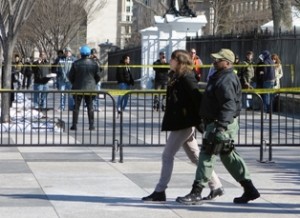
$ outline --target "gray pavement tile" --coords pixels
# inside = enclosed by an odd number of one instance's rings
[[[18,149],[20,152],[21,153],[52,153],[50,152],[59,153],[57,152],[61,153],[84,152],[90,152],[90,149],[87,147],[81,146],[80,148],[79,146],[75,147],[55,146],[44,146],[36,147],[38,146],[31,147],[33,146],[30,146],[26,147],[18,147]]]
[[[34,152],[29,152],[27,153],[22,153],[22,155],[25,161],[33,162],[35,161],[40,162],[44,162],[51,161],[49,162],[58,161],[63,162],[82,161],[93,162],[97,161],[102,162],[105,161],[97,155],[93,152],[73,152],[69,153],[65,152],[64,153],[58,152],[50,152],[38,153],[38,155]]]
[[[7,173],[5,174],[0,174],[0,187],[3,188],[39,188],[40,186],[38,183],[38,182],[32,173]]]
[[[132,174],[126,173],[125,175],[131,180],[139,186],[145,188],[154,189],[157,183],[159,178],[159,174],[157,172],[156,174],[152,173],[130,173]],[[168,186],[170,188],[187,188],[191,187],[195,177],[195,173],[177,173],[173,175],[172,176],[171,180]],[[220,179],[224,188],[231,187],[229,188],[235,187],[237,186],[233,184],[226,181],[221,178]]]
[[[15,173],[32,173],[30,169],[28,167],[26,163],[22,160],[0,160],[0,174]]]
[[[18,148],[13,146],[9,147],[5,147],[4,145],[4,147],[0,146],[0,153],[3,152],[19,152],[19,149]]]
[[[1,218],[59,218],[58,214],[56,213],[55,208],[51,207],[41,207],[43,206],[37,207],[33,207],[29,206],[27,207],[23,206],[21,207],[0,207],[0,210]]]
[[[257,161],[259,153],[257,148],[238,148],[238,151],[245,160],[250,170],[251,176],[261,195],[259,199],[246,205],[237,205],[232,203],[233,198],[241,195],[243,190],[225,169],[219,159],[216,164],[216,170],[225,188],[225,194],[214,201],[197,206],[184,206],[175,202],[176,196],[182,196],[190,192],[196,167],[190,163],[183,150],[180,150],[176,156],[173,175],[167,190],[167,200],[165,204],[146,203],[141,201],[141,197],[145,196],[152,192],[158,180],[161,166],[161,153],[164,147],[128,147],[124,148],[124,163],[110,163],[111,148],[105,147],[64,147],[20,147],[20,153],[16,149],[9,155],[9,149],[0,154],[0,218],[32,218],[36,217],[51,218],[107,218],[142,218],[146,217],[189,218],[210,218],[214,217],[231,218],[249,217],[272,218],[300,218],[300,172],[299,163],[300,159],[297,148],[274,149],[274,163],[261,163]],[[23,157],[22,161],[10,159],[9,158]],[[203,192],[203,196],[207,195],[209,191],[206,187]]]
[[[47,196],[45,194],[41,189],[24,189],[18,188],[8,189],[4,189],[0,188],[0,207],[27,207],[29,206],[34,207],[47,206],[51,206]]]
[[[23,158],[19,152],[11,152],[3,151],[1,152],[0,153],[0,160],[23,160]]]

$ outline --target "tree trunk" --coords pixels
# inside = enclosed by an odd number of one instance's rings
[[[13,52],[13,47],[9,46],[13,43],[8,40],[8,41],[4,43],[4,47],[5,45],[6,47],[4,50],[4,60],[6,61],[4,65],[4,71],[2,75],[2,88],[8,90],[12,89],[11,88],[11,73],[12,63],[11,65]],[[11,93],[2,93],[1,100],[1,123],[6,123],[10,122],[10,109],[11,97]]]
[[[281,17],[280,0],[271,0],[272,15],[273,19],[273,29],[274,35],[278,35],[279,34],[281,18]]]

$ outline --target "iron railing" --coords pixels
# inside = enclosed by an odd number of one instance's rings
[[[38,91],[32,91],[22,90],[14,91],[0,90],[1,97],[6,94],[15,96],[15,100],[12,104],[10,111],[11,118],[9,123],[4,123],[0,124],[0,142],[2,146],[112,146],[112,161],[116,161],[116,155],[119,151],[119,161],[123,163],[124,157],[124,147],[129,146],[163,146],[167,140],[168,132],[161,132],[161,125],[164,114],[163,108],[161,107],[164,102],[165,90],[137,90],[125,92],[101,91],[77,92],[77,94],[88,95],[93,94],[100,102],[101,111],[94,111],[95,117],[95,130],[90,132],[87,113],[83,103],[80,109],[80,113],[77,127],[77,131],[70,130],[72,123],[72,111],[66,110],[65,111],[57,110],[59,108],[61,93],[69,96],[75,93],[73,91],[47,91],[47,104],[45,109],[34,109],[32,100],[34,95]],[[273,94],[273,101],[270,113],[264,113],[262,99],[260,95],[252,92],[244,92],[243,96],[251,102],[252,109],[243,109],[239,117],[240,130],[235,143],[236,146],[250,146],[259,147],[259,161],[265,161],[264,152],[268,152],[268,161],[272,161],[272,150],[274,146],[299,146],[300,142],[300,115],[299,104],[300,98],[299,93],[288,92],[284,93]],[[124,111],[117,113],[117,107],[116,102],[119,94],[128,97],[128,104]],[[159,100],[160,108],[153,108],[153,103],[156,97]],[[196,137],[200,145],[202,139],[202,135],[196,132]]]

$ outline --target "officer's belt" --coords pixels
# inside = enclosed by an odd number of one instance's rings
[[[207,124],[212,123],[217,121],[217,119],[209,119],[205,118],[203,119],[205,124]]]
[[[210,123],[217,122],[218,120],[217,119],[213,119],[203,118],[203,120],[206,125]],[[237,116],[232,117],[235,119]]]

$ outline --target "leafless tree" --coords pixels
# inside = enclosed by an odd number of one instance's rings
[[[27,23],[22,32],[23,33],[20,43],[20,47],[25,42],[35,42],[35,46],[40,50],[44,50],[47,53],[51,53],[51,50],[56,50],[61,49],[69,45],[72,40],[80,34],[84,40],[85,39],[86,33],[86,25],[94,19],[95,12],[101,10],[106,4],[108,0],[91,0],[87,1],[77,0],[39,0],[34,9]]]
[[[1,83],[1,87],[5,89],[11,89],[11,68],[12,56],[15,45],[22,26],[28,18],[36,2],[35,0],[0,0],[0,42],[3,50],[4,64],[4,70],[2,74]],[[10,93],[6,93],[2,95],[1,102],[1,122],[9,122],[10,120],[9,110],[10,106]]]
[[[132,22],[132,30],[131,39],[127,42],[126,47],[130,47],[140,45],[141,40],[139,32],[139,30],[149,27],[154,25],[154,17],[155,15],[159,16],[163,16],[169,8],[169,4],[170,0],[166,2],[162,0],[154,1],[150,1],[146,4],[141,0],[133,0],[133,1],[135,5],[134,13],[135,15]]]
[[[229,0],[212,0],[214,1],[210,1],[212,9],[213,9],[213,20],[212,31],[213,35],[225,34],[229,32],[230,30],[230,26],[228,29],[228,25],[232,24],[231,19],[232,19],[231,14],[231,3],[233,3]]]
[[[275,35],[279,34],[280,28],[281,25],[284,24],[288,27],[291,27],[292,22],[291,13],[291,2],[288,0],[270,0],[271,4],[273,21],[273,30]]]

